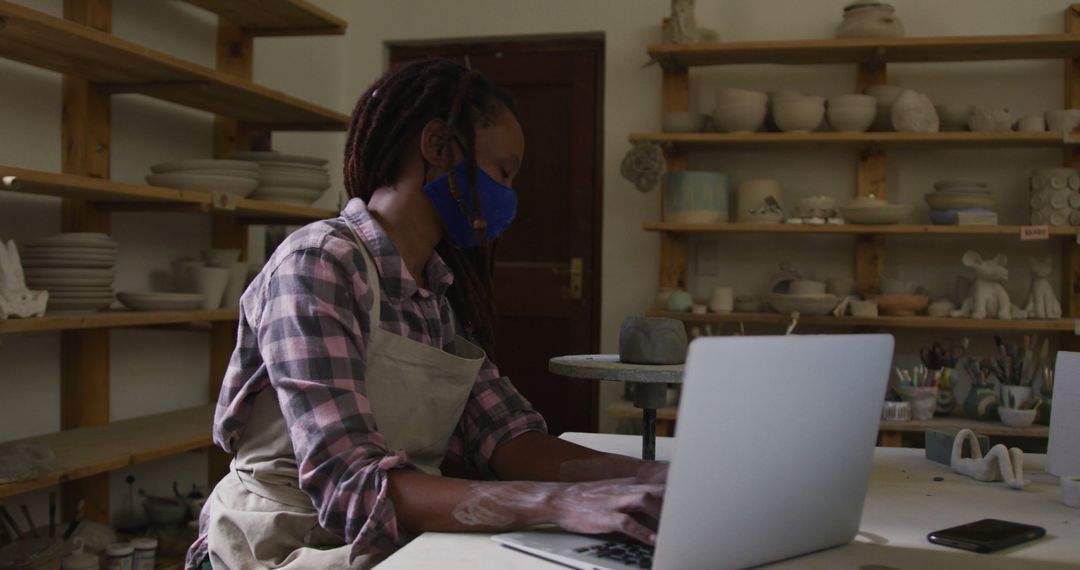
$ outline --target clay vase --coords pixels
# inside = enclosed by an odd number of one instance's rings
[[[993,386],[979,386],[973,385],[968,393],[964,403],[964,413],[970,419],[980,421],[993,421],[997,419],[998,397],[997,392]]]
[[[937,402],[935,410],[935,415],[950,416],[955,409],[957,404],[953,388],[953,376],[954,370],[950,368],[943,368],[941,371],[941,378],[938,385]]]

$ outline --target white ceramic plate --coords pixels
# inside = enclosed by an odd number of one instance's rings
[[[83,248],[106,249],[117,249],[117,242],[104,234],[76,233],[69,233],[67,234],[59,234],[27,241],[24,245],[29,248],[56,246],[67,246]]]
[[[323,158],[288,154],[272,151],[240,151],[229,154],[230,159],[264,162],[278,162],[306,164],[317,166],[323,166],[329,161]]]
[[[840,296],[828,294],[820,295],[798,295],[774,293],[769,296],[769,302],[775,310],[783,314],[788,314],[796,311],[803,315],[816,316],[822,316],[830,314],[842,300]]]
[[[288,175],[264,173],[260,175],[260,185],[265,186],[295,187],[300,188],[309,188],[319,190],[324,190],[330,186],[329,178],[324,176]]]
[[[880,206],[860,207],[840,206],[842,218],[850,223],[856,224],[879,225],[897,224],[908,218],[913,210],[914,206],[903,204]]]
[[[322,196],[323,191],[319,190],[300,188],[265,186],[261,186],[252,197],[259,200],[304,205],[309,205]]]
[[[249,161],[239,160],[207,159],[195,159],[193,160],[185,160],[160,163],[153,165],[150,168],[153,173],[161,173],[179,171],[186,171],[212,169],[227,169],[251,172],[258,172],[259,166]]]
[[[58,280],[79,279],[112,279],[116,272],[115,269],[89,268],[28,268],[25,272],[27,280],[33,280],[37,278]]]
[[[27,286],[32,290],[48,290],[55,287],[64,288],[111,288],[113,281],[112,276],[103,278],[27,278]]]
[[[115,294],[110,284],[105,285],[89,286],[72,286],[64,285],[43,287],[42,289],[49,291],[51,294],[60,293],[95,293],[102,296]]]
[[[204,295],[200,294],[119,292],[117,296],[120,302],[129,308],[136,311],[192,310],[200,307],[204,299]]]
[[[47,303],[46,312],[71,312],[75,311],[92,312],[99,311],[107,308],[112,304],[113,300],[57,300],[49,299]]]
[[[30,251],[23,254],[21,259],[24,261],[32,260],[49,261],[47,260],[67,261],[71,260],[76,261],[84,260],[89,261],[116,261],[116,253],[99,251],[99,253],[80,253],[37,251]]]
[[[65,254],[75,256],[87,255],[96,256],[108,255],[115,256],[117,252],[117,248],[113,247],[104,247],[98,248],[92,247],[70,246],[27,246],[23,248],[23,256]]]
[[[114,295],[110,292],[103,293],[101,292],[84,292],[50,291],[50,300],[99,300],[104,301],[114,299]]]
[[[57,260],[41,260],[30,259],[22,261],[22,265],[26,270],[43,268],[48,269],[75,268],[98,269],[112,269],[115,265],[115,260],[85,260],[79,259]]]
[[[303,164],[291,163],[281,163],[259,162],[260,172],[269,172],[291,174],[301,173],[306,174],[319,174],[326,175],[328,172],[325,167]]]
[[[247,197],[258,185],[258,181],[250,178],[244,178],[229,176],[222,176],[195,174],[180,172],[165,173],[149,175],[145,178],[151,185],[186,190],[208,192],[224,192],[239,197]]]
[[[260,173],[259,171],[251,171],[224,169],[198,169],[179,172],[176,173],[205,175],[220,176],[227,176],[241,178],[253,179],[258,180]],[[168,173],[160,173],[163,174],[170,174]]]
[[[929,193],[924,196],[926,202],[930,208],[937,210],[967,209],[978,208],[992,208],[995,202],[992,196],[981,194],[957,194],[936,192],[938,193]]]

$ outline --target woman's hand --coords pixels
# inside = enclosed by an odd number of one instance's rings
[[[559,479],[563,481],[590,481],[631,477],[642,483],[665,483],[668,469],[668,463],[642,460],[614,454],[600,454],[585,458],[569,460],[562,463],[559,470]]]
[[[540,524],[554,524],[567,531],[594,534],[620,532],[648,544],[654,544],[664,490],[664,484],[645,484],[634,478],[626,478],[580,483],[474,483],[465,499],[454,508],[453,516],[459,523],[478,530],[487,528],[532,526]]]

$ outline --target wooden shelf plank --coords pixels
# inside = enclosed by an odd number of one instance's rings
[[[348,122],[347,116],[293,97],[139,45],[89,27],[51,16],[4,0],[0,1],[0,56],[98,83],[115,93],[139,93],[275,130],[345,130]]]
[[[957,417],[943,417],[930,420],[901,422],[885,421],[880,422],[880,431],[909,432],[923,432],[929,429],[971,429],[977,433],[992,436],[1031,437],[1042,438],[1048,437],[1049,431],[1048,426],[1038,425],[1022,428],[1011,427],[997,422],[983,422]],[[642,417],[642,410],[633,406],[630,401],[617,401],[605,408],[605,414],[612,417],[638,419]],[[657,410],[657,419],[666,421],[677,420],[677,407],[670,406]]]
[[[801,316],[799,322],[801,326],[856,327],[867,327],[891,329],[934,329],[1002,331],[1027,331],[1074,332],[1074,319],[1005,321],[992,319],[933,318],[924,316],[906,317],[890,317],[884,316],[872,318],[819,316]],[[671,318],[697,324],[718,324],[731,323],[787,325],[790,321],[790,316],[774,313],[694,314],[688,313],[678,313],[651,309],[647,313],[651,316]]]
[[[211,194],[205,192],[189,191],[127,183],[76,175],[52,173],[0,165],[0,190],[65,198],[71,198],[106,204],[119,209],[131,204],[138,208],[151,208],[163,211],[184,211],[207,212],[214,211]],[[286,204],[247,199],[237,200],[235,214],[241,222],[248,220],[303,224],[339,215],[336,211]]]
[[[839,147],[850,147],[857,148],[875,146],[883,148],[940,146],[981,148],[994,147],[1008,148],[1021,147],[1061,147],[1066,143],[1063,134],[1056,132],[948,132],[926,133],[890,132],[828,132],[794,133],[761,132],[749,133],[631,133],[630,141],[650,141],[682,148],[741,148]]]
[[[77,428],[18,441],[22,443],[43,443],[51,448],[55,456],[56,471],[36,480],[16,483],[0,484],[0,499],[51,486],[64,481],[83,478],[189,451],[206,447],[211,444],[211,430],[215,404],[209,404],[196,407],[96,426]]]
[[[1021,226],[961,226],[939,225],[858,225],[854,224],[834,225],[766,224],[742,224],[738,223],[720,224],[702,224],[652,222],[643,224],[644,230],[677,233],[724,233],[747,234],[854,234],[924,235],[1005,236],[1020,237]],[[1077,227],[1049,227],[1050,235],[1058,237],[1073,237],[1077,235]]]
[[[1033,59],[1060,59],[1080,57],[1080,38],[1070,34],[1044,34],[1037,35],[958,36],[942,37],[913,37],[890,39],[827,39],[701,43],[681,45],[675,44],[658,44],[649,46],[648,54],[666,68],[677,69],[696,66],[744,64],[774,64],[797,65],[819,64],[949,62]]]
[[[190,3],[217,14],[241,27],[247,35],[254,36],[343,35],[348,27],[346,21],[304,0],[185,0]]]
[[[238,320],[238,311],[234,309],[215,309],[213,310],[179,311],[140,311],[112,310],[94,313],[52,313],[40,318],[12,319],[0,320],[0,334],[103,328],[146,327],[202,322],[233,321]]]

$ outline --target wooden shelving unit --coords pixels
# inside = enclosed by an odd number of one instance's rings
[[[270,35],[342,34],[346,22],[302,0],[188,0],[219,14],[216,69],[207,68],[112,36],[112,0],[64,0],[62,19],[4,0],[0,0],[0,56],[63,74],[62,174],[0,165],[0,190],[61,198],[63,232],[111,232],[111,212],[125,210],[199,213],[212,217],[211,247],[241,249],[246,260],[247,223],[302,224],[336,215],[334,211],[118,182],[110,180],[111,95],[135,92],[214,114],[213,156],[224,159],[231,151],[252,149],[255,141],[277,130],[340,131],[347,127],[348,116],[252,83],[253,36]],[[86,499],[85,518],[107,523],[109,510],[108,471],[209,445],[214,404],[110,424],[110,328],[122,327],[208,328],[210,401],[214,403],[235,342],[237,309],[204,311],[141,312],[117,311],[83,314],[54,314],[44,318],[0,321],[0,334],[61,331],[60,432],[32,439],[50,444],[57,456],[57,472],[40,480],[0,486],[0,498],[62,483],[63,518],[70,518],[79,499]],[[211,449],[209,479],[212,485],[227,469],[227,458]]]
[[[235,309],[215,309],[213,310],[179,311],[124,311],[118,310],[93,313],[67,313],[49,314],[41,318],[16,319],[0,320],[0,334],[77,330],[110,328],[155,327],[196,323],[227,322],[235,323],[239,312]]]
[[[44,172],[0,165],[0,190],[81,200],[85,202],[98,204],[102,209],[142,209],[154,211],[184,211],[196,213],[208,213],[219,211],[234,214],[238,221],[249,223],[304,224],[336,215],[338,212],[309,207],[247,199],[236,200],[230,209],[220,207],[214,202],[213,195],[205,192],[189,191],[120,182],[76,175]]]
[[[98,84],[100,89],[110,93],[138,93],[274,130],[344,130],[348,120],[347,116],[220,71],[215,71],[116,37],[88,26],[48,15],[4,0],[0,0],[0,18],[5,24],[0,30],[0,56],[86,80]],[[261,3],[250,3],[257,8]]]
[[[670,223],[644,223],[642,228],[648,231],[667,232],[677,234],[813,234],[836,235],[864,235],[868,234],[889,235],[966,236],[1002,236],[1020,238],[1023,226],[956,226],[934,225],[860,225],[854,224],[832,225],[782,224],[704,224]],[[1047,229],[1050,236],[1058,237],[1075,238],[1079,229],[1071,227],[1051,227]]]
[[[649,141],[681,149],[698,150],[719,149],[803,149],[819,147],[826,148],[888,149],[893,148],[1053,148],[1073,144],[1071,137],[1067,138],[1060,133],[1042,132],[948,132],[926,133],[886,132],[823,132],[801,133],[764,132],[756,133],[662,133],[634,133],[630,135],[630,141]]]
[[[40,479],[0,485],[0,499],[27,492],[52,486],[62,482],[76,480],[188,451],[199,449],[210,445],[214,405],[210,404],[108,424],[71,429],[47,435],[19,440],[18,443],[38,443],[48,445],[55,455],[55,471]]]
[[[898,63],[1054,59],[1065,62],[1065,108],[1080,107],[1080,3],[1065,9],[1065,33],[1058,34],[872,39],[731,42],[651,45],[647,53],[663,67],[662,108],[664,112],[690,111],[690,71],[692,67],[755,64],[803,65],[848,64],[854,68],[852,92],[862,92],[868,87],[887,83],[889,64]],[[700,151],[851,149],[855,163],[856,197],[887,198],[887,154],[891,149],[1002,148],[1062,148],[1065,167],[1080,168],[1080,151],[1074,143],[1077,133],[975,133],[971,132],[911,133],[701,133],[685,134],[648,132],[630,134],[630,141],[653,141],[664,149],[668,172],[688,169],[690,153]],[[859,293],[868,294],[877,291],[887,263],[886,238],[890,236],[983,236],[999,239],[1020,238],[1020,226],[966,227],[917,225],[875,226],[828,226],[741,224],[683,224],[660,222],[643,224],[644,229],[660,234],[660,288],[674,288],[686,283],[690,243],[692,236],[741,234],[812,235],[852,235],[853,241],[854,276]],[[1048,235],[1061,239],[1063,319],[1048,321],[1014,321],[884,317],[869,319],[802,316],[801,325],[871,329],[926,329],[998,332],[1042,331],[1060,333],[1062,349],[1080,349],[1076,323],[1080,316],[1080,247],[1076,228],[1049,228]],[[789,315],[769,314],[696,315],[653,310],[650,315],[677,318],[695,324],[762,323],[782,326],[790,323]]]
[[[699,66],[748,64],[812,65],[817,64],[867,64],[986,61],[1036,59],[1066,59],[1080,57],[1080,39],[1069,33],[1058,34],[929,37],[917,37],[890,39],[855,39],[731,42],[684,44],[661,44],[649,46],[647,53],[667,70],[678,72],[688,67]]]
[[[812,326],[886,329],[932,329],[1000,332],[1050,332],[1073,333],[1077,325],[1076,319],[1004,321],[995,319],[934,318],[925,316],[901,317],[893,317],[883,316],[872,318],[820,316],[799,316],[799,325]],[[768,324],[784,326],[791,322],[791,316],[774,313],[757,313],[705,314],[677,313],[653,309],[648,311],[649,316],[672,318],[695,324]]]
[[[340,35],[345,33],[347,25],[345,21],[303,0],[186,0],[187,2],[205,9],[235,23],[249,36],[291,36]]]

